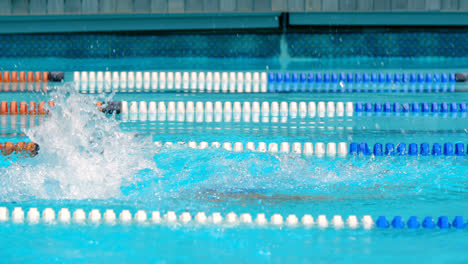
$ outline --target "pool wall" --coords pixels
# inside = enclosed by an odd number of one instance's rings
[[[459,26],[468,24],[468,2],[464,0],[319,0],[131,0],[30,0],[2,0],[0,4],[0,33],[67,32],[136,30],[175,30],[212,29],[279,28],[282,22],[292,26],[303,25],[451,25]]]

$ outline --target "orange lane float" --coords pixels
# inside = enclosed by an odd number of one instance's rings
[[[44,115],[48,114],[48,112],[45,101],[41,101],[38,105],[34,101],[30,101],[29,104],[25,101],[21,101],[19,104],[19,110],[18,107],[18,103],[15,101],[11,101],[8,105],[8,101],[1,101],[0,104],[0,115],[14,115],[18,114],[23,115],[34,115],[38,114],[40,115]],[[48,107],[54,107],[55,103],[51,101],[47,103]]]
[[[19,77],[19,81],[22,82],[26,82],[26,78],[25,73],[24,71],[21,71]]]
[[[46,72],[36,71],[37,72],[28,71],[27,74],[23,71],[18,72],[16,71],[3,71],[5,72],[0,72],[0,81],[5,83],[10,82],[48,82],[49,80],[49,72],[44,71]]]
[[[14,115],[18,114],[18,105],[16,101],[12,101],[11,103],[10,101],[10,115]]]
[[[0,104],[0,113],[1,115],[5,115],[8,114],[8,103],[6,101],[2,101]]]
[[[0,141],[0,152],[2,155],[7,156],[13,154],[21,154],[26,156],[33,157],[37,155],[39,150],[39,145],[33,142],[19,142],[15,144],[11,142],[7,142],[1,143]]]

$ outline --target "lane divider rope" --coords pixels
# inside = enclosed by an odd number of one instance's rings
[[[82,209],[77,209],[72,212],[67,208],[61,208],[57,213],[51,208],[46,208],[41,212],[36,208],[29,208],[26,214],[22,207],[15,207],[10,214],[8,208],[0,206],[0,222],[10,221],[16,224],[26,223],[31,224],[86,224],[95,225],[99,224],[114,225],[127,225],[131,224],[144,225],[178,225],[182,226],[193,225],[210,225],[228,227],[250,226],[259,227],[269,227],[310,228],[314,227],[322,229],[330,228],[339,229],[345,228],[352,229],[360,228],[365,229],[386,229],[390,227],[401,229],[406,226],[410,229],[417,229],[421,227],[425,229],[433,229],[437,227],[441,229],[453,228],[458,229],[463,229],[468,225],[464,221],[462,216],[456,216],[452,222],[445,216],[439,216],[436,223],[432,217],[425,217],[421,224],[416,216],[410,216],[406,223],[401,216],[394,217],[390,224],[384,216],[379,216],[375,222],[370,215],[364,215],[360,220],[354,215],[347,216],[346,220],[340,215],[334,215],[330,222],[325,215],[320,215],[315,219],[311,214],[305,214],[300,218],[293,213],[284,218],[281,214],[274,214],[268,219],[265,213],[260,213],[253,217],[249,212],[238,215],[233,212],[223,215],[219,213],[213,213],[209,215],[200,211],[193,216],[188,212],[178,214],[174,211],[169,211],[164,214],[158,211],[150,211],[138,210],[134,215],[128,210],[123,210],[117,215],[114,210],[108,209],[103,213],[97,209],[92,209],[87,213]]]
[[[382,103],[378,102],[374,103],[368,102],[364,103],[360,102],[313,102],[309,101],[291,102],[270,102],[266,101],[260,102],[256,101],[252,102],[246,101],[242,102],[238,101],[233,102],[229,101],[222,102],[220,101],[213,102],[173,101],[166,102],[162,101],[157,102],[153,101],[148,102],[144,101],[122,101],[120,102],[115,102],[103,107],[103,112],[115,112],[125,114],[161,114],[169,116],[171,114],[207,114],[220,113],[229,117],[233,115],[253,116],[255,115],[264,117],[268,116],[279,117],[298,117],[303,118],[316,116],[321,117],[346,116],[361,115],[365,113],[382,114],[426,114],[451,114],[451,116],[461,117],[466,116],[467,108],[467,104],[464,102],[459,103],[455,102],[410,103],[388,102]]]
[[[185,142],[168,142],[154,141],[156,147],[179,145],[180,146],[187,146],[194,149],[221,148],[228,151],[241,152],[246,151],[276,153],[291,153],[309,155],[314,155],[318,157],[326,156],[331,157],[340,156],[338,157],[357,156],[453,156],[464,156],[468,154],[468,144],[466,151],[464,143],[458,142],[455,144],[448,142],[442,144],[438,143],[429,144],[425,143],[418,144],[414,143],[407,144],[402,142],[397,144],[389,143],[384,144],[378,143],[374,144],[372,150],[366,142],[357,143],[353,142],[348,145],[345,141],[340,143],[330,142],[327,143],[321,142],[314,143],[310,142],[279,142],[281,143],[272,142],[268,143],[264,142],[249,142],[245,143],[241,142],[224,142],[214,141],[210,143],[205,141],[197,142],[193,141]],[[27,153],[36,155],[39,149],[38,144],[31,142],[27,143],[21,142],[14,144],[10,142],[0,143],[0,150],[3,155],[9,155],[15,152],[22,152],[27,151]]]
[[[47,92],[50,88],[48,84],[50,82],[63,82],[65,74],[64,72],[51,71],[51,72],[43,71],[45,72],[38,71],[34,72],[30,71],[27,72],[23,71],[18,72],[16,71],[4,71],[0,73],[0,92],[7,92],[11,91],[14,92],[19,91],[23,92],[28,91],[33,91],[38,92],[40,91]]]
[[[215,141],[210,143],[202,141],[198,143],[194,141],[184,142],[167,142],[163,143],[157,140],[154,144],[158,147],[176,145],[185,145],[194,149],[204,149],[209,147],[218,148],[222,147],[223,149],[236,152],[249,151],[258,152],[281,153],[292,153],[310,155],[314,154],[319,157],[326,155],[329,156],[336,156],[345,157],[348,153],[348,144],[345,142],[334,143],[334,142],[325,143],[321,142],[314,143],[310,142],[303,142],[305,143],[295,142],[291,143],[287,142],[276,143],[274,142],[270,143],[262,142],[249,142],[245,143],[239,142],[219,142]]]
[[[15,114],[23,115],[45,115],[48,113],[47,107],[51,107],[55,105],[53,101],[48,102],[48,103],[44,101],[40,101],[37,105],[35,101],[30,101],[29,104],[25,101],[21,101],[19,104],[15,101],[8,102],[6,101],[0,101],[0,115],[17,115]]]
[[[462,114],[467,112],[467,104],[464,102],[459,103],[455,102],[409,103],[390,102],[382,103],[377,102],[373,103],[369,102],[363,103],[323,101],[317,102],[310,101],[290,102],[283,101],[279,102],[275,101],[271,102],[265,101],[261,102],[239,101],[232,102],[228,101],[223,102],[219,101],[214,102],[172,101],[167,102],[163,101],[156,102],[136,101],[117,101],[113,102],[97,102],[97,105],[101,111],[106,113],[131,114],[162,114],[166,115],[173,114],[205,114],[221,113],[224,115],[234,115],[242,113],[242,116],[259,114],[263,116],[286,117],[313,117],[317,116],[321,117],[330,116],[351,116],[362,113],[421,113],[426,114],[431,113],[435,114],[440,113],[460,113]],[[13,115],[18,114],[23,115],[28,114],[33,115],[38,114],[42,115],[48,113],[45,108],[46,102],[42,101],[38,102],[30,101],[29,104],[25,101],[21,101],[19,104],[15,101],[0,101],[0,115]],[[51,101],[47,103],[49,107],[53,107],[55,102]]]
[[[400,84],[411,83],[428,84],[432,83],[439,84],[461,82],[466,81],[464,73],[398,73],[353,73],[349,72],[333,73],[276,72],[159,72],[137,72],[129,71],[115,72],[74,71],[73,76],[73,81],[80,92],[136,92],[183,91],[229,92],[233,93],[254,92],[288,92],[307,91],[300,87],[310,84],[364,84],[368,83],[379,84]],[[394,87],[382,90],[395,91]]]
[[[353,142],[348,145],[346,142],[338,142],[340,143],[330,142],[327,143],[321,142],[314,143],[310,142],[283,142],[277,143],[273,142],[269,143],[263,142],[249,142],[245,143],[241,142],[221,142],[215,141],[210,143],[205,141],[199,142],[192,141],[186,142],[166,142],[156,141],[154,144],[158,147],[176,145],[185,145],[194,149],[204,149],[209,147],[222,148],[229,151],[240,152],[245,151],[280,153],[291,153],[321,156],[325,155],[334,157],[335,156],[345,157],[349,154],[353,156],[371,156],[407,156],[464,156],[468,154],[468,144],[465,152],[465,146],[462,142],[453,143],[447,142],[442,144],[438,143],[428,144],[430,143],[413,143],[407,144],[402,142],[397,144],[391,143],[386,143],[385,146],[380,143],[374,143],[372,150],[366,142],[357,143]]]

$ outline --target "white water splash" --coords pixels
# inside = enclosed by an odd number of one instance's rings
[[[94,99],[88,96],[79,94],[71,87],[59,89],[52,97],[56,106],[50,109],[50,114],[43,123],[25,131],[26,135],[40,146],[40,153],[35,158],[14,163],[8,167],[0,169],[1,180],[0,185],[0,199],[4,201],[13,201],[33,199],[105,199],[121,196],[121,186],[134,182],[139,171],[144,170],[148,173],[157,174],[151,137],[139,137],[134,133],[122,131],[119,126],[119,122],[112,118],[107,117],[97,109]]]

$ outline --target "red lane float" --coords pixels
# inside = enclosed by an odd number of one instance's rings
[[[39,150],[39,145],[33,142],[19,142],[15,144],[11,142],[0,142],[0,153],[5,156],[8,156],[12,154],[17,154],[26,156],[33,157],[37,155]]]
[[[8,105],[8,101],[1,101],[0,104],[0,115],[14,115],[18,114],[23,115],[44,115],[48,114],[48,110],[46,108],[46,103],[45,101],[41,101],[38,105],[34,101],[30,101],[29,104],[25,101],[21,101],[19,105],[19,110],[18,107],[18,103],[15,101],[11,101]],[[51,101],[47,103],[48,107],[54,107],[55,103]]]

